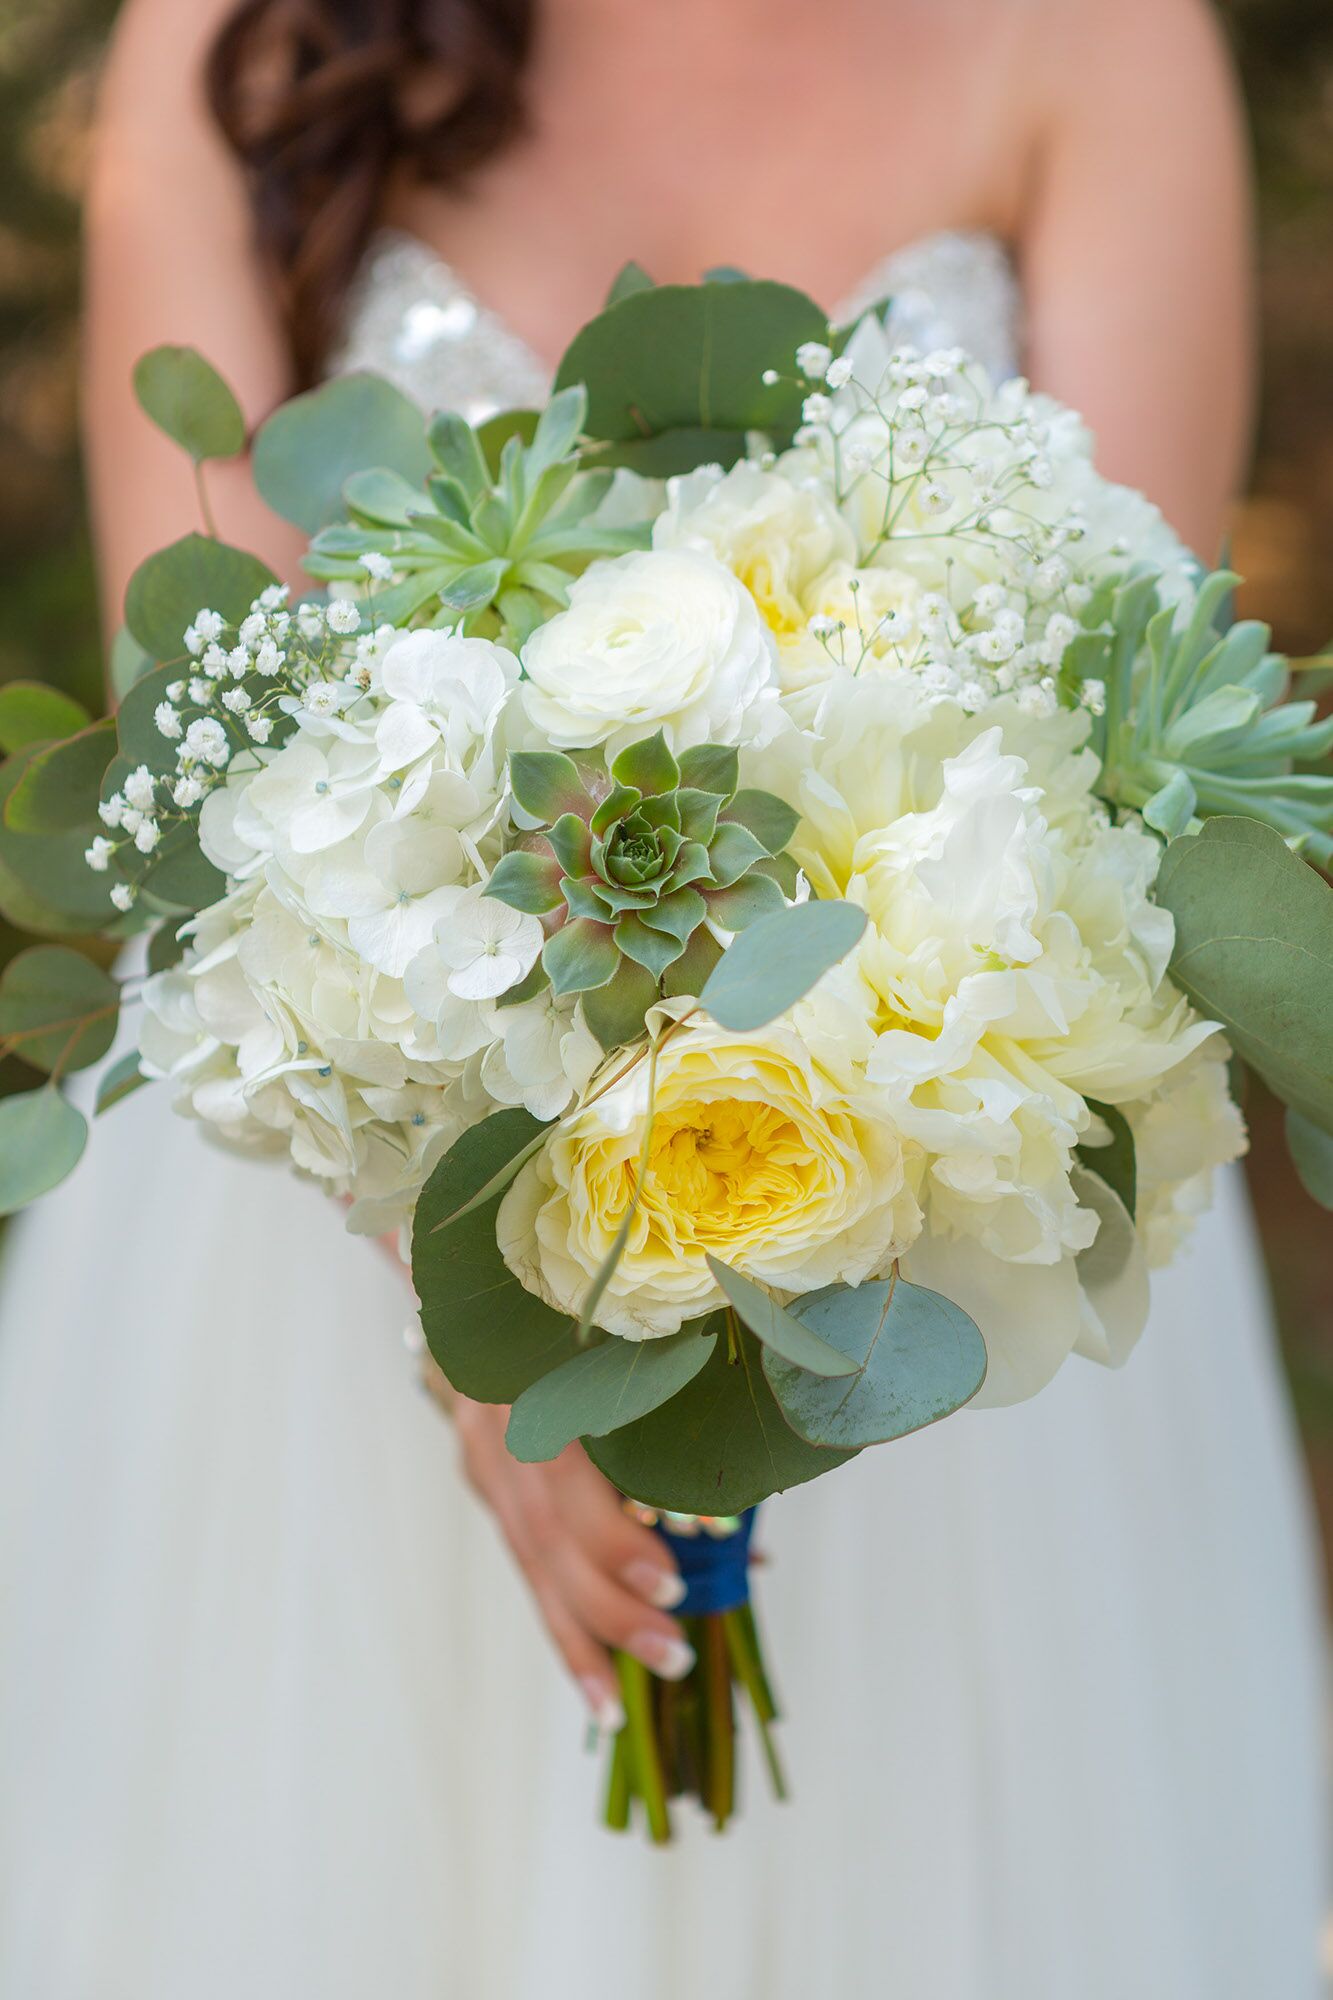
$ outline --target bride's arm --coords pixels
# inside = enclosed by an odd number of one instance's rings
[[[134,401],[130,377],[138,356],[163,341],[199,347],[231,384],[252,427],[291,391],[290,373],[272,300],[251,257],[245,189],[203,101],[202,64],[212,36],[232,9],[230,0],[130,0],[122,10],[102,79],[86,215],[86,305],[84,355],[84,426],[93,519],[107,629],[118,627],[125,584],[138,561],[200,523],[191,469],[185,455],[146,420]],[[208,467],[209,492],[221,537],[259,554],[294,580],[303,542],[256,497],[243,460]]]
[[[249,221],[241,179],[210,121],[199,80],[206,49],[233,0],[127,0],[103,80],[87,215],[87,294],[84,415],[94,521],[108,630],[118,626],[125,583],[138,562],[197,523],[197,504],[188,461],[139,412],[129,385],[133,364],[144,350],[167,341],[198,346],[232,385],[252,426],[291,391],[290,371],[276,313],[249,249]],[[468,1478],[496,1515],[555,1642],[595,1711],[611,1712],[617,1685],[605,1647],[629,1649],[660,1672],[681,1672],[690,1659],[680,1626],[661,1607],[679,1599],[679,1577],[660,1538],[622,1512],[618,1496],[576,1445],[551,1466],[519,1466],[503,1449],[506,1411],[457,1400],[453,1412]],[[221,536],[261,555],[280,573],[296,580],[304,541],[257,500],[243,461],[210,467],[209,491]]]
[[[1254,358],[1250,184],[1242,111],[1219,27],[1206,0],[1049,0],[1033,11],[1042,26],[1032,49],[1039,137],[1020,252],[1029,317],[1028,367],[1035,384],[1083,411],[1098,436],[1098,463],[1109,475],[1146,491],[1192,548],[1209,562],[1219,554],[1227,508],[1243,475],[1252,417]]]

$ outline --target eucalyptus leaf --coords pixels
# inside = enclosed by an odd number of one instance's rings
[[[71,736],[87,727],[91,719],[83,705],[59,689],[37,682],[17,680],[0,685],[0,750],[7,754],[37,744]]]
[[[56,834],[19,833],[5,824],[5,805],[35,752],[18,752],[0,768],[0,911],[13,925],[31,932],[57,935],[102,930],[112,919],[108,877],[90,871],[83,854],[98,827],[97,822]]]
[[[573,1323],[525,1289],[504,1263],[496,1239],[497,1216],[503,1196],[496,1195],[443,1228],[440,1202],[431,1180],[418,1200],[413,1231],[412,1278],[420,1301],[422,1326],[431,1354],[458,1393],[482,1402],[513,1403],[533,1381],[578,1351]]]
[[[742,1327],[731,1360],[727,1342],[719,1339],[706,1366],[672,1399],[644,1417],[601,1438],[589,1437],[586,1448],[591,1459],[623,1492],[644,1503],[683,1513],[736,1514],[773,1494],[808,1481],[846,1462],[855,1453],[814,1447],[796,1435],[777,1404],[763,1370],[761,1345]]]
[[[0,1045],[8,1045],[28,1063],[42,1070],[66,1073],[88,1066],[104,1057],[114,1040],[120,1005],[119,986],[102,968],[80,952],[62,945],[37,945],[24,950],[9,962],[0,978]]]
[[[91,725],[63,741],[41,745],[34,749],[19,778],[3,803],[5,824],[20,833],[56,834],[90,825],[94,821],[104,773],[115,751],[115,723],[108,718]]]
[[[852,1287],[832,1286],[795,1301],[791,1310],[813,1331],[854,1361],[853,1375],[833,1380],[809,1372],[769,1349],[763,1365],[782,1411],[798,1435],[820,1448],[855,1449],[904,1436],[939,1420],[966,1404],[980,1389],[986,1373],[986,1350],[981,1334],[969,1316],[948,1299],[899,1278]]]
[[[706,1260],[711,1273],[746,1326],[764,1347],[804,1370],[824,1377],[841,1377],[856,1373],[859,1363],[827,1341],[782,1306],[754,1282],[710,1254]]]
[[[856,944],[866,927],[866,914],[854,905],[843,901],[811,901],[760,917],[737,936],[728,947],[701,991],[699,1000],[719,1025],[735,1033],[765,1026],[802,999]]]
[[[505,1437],[510,1454],[524,1463],[552,1460],[577,1438],[605,1435],[652,1412],[676,1394],[707,1364],[717,1343],[717,1334],[690,1328],[670,1337],[634,1341],[612,1337],[579,1352],[525,1390],[514,1404]]]
[[[610,443],[654,439],[673,432],[711,433],[719,443],[714,458],[738,455],[751,428],[787,438],[799,422],[803,390],[791,377],[795,349],[804,342],[827,337],[827,318],[808,296],[768,280],[721,284],[652,286],[625,293],[577,334],[559,365],[556,388],[583,382],[589,394],[587,434]],[[768,386],[762,378],[767,369],[785,371],[788,378]]]
[[[1206,1017],[1220,1022],[1236,1052],[1286,1104],[1326,1130],[1333,1130],[1333,888],[1291,851],[1277,832],[1254,820],[1227,816],[1207,820],[1201,833],[1173,842],[1162,857],[1155,898],[1175,919],[1176,935],[1170,970],[1174,979]]]
[[[109,1067],[99,1080],[95,1103],[95,1112],[99,1117],[151,1081],[140,1069],[138,1051],[131,1051]]]
[[[253,601],[277,579],[259,558],[204,535],[190,534],[147,558],[131,576],[125,598],[125,619],[130,635],[159,663],[186,658],[184,634],[202,608],[212,609],[229,622],[237,625],[247,614]]]
[[[245,449],[246,429],[243,413],[232,391],[211,364],[194,347],[161,345],[142,355],[133,370],[133,386],[139,403],[151,420],[197,462],[233,457]]]
[[[50,1083],[36,1091],[0,1098],[0,1215],[9,1215],[53,1189],[71,1173],[81,1157],[87,1140],[87,1124],[81,1113]]]
[[[1297,1112],[1288,1109],[1285,1121],[1285,1134],[1289,1151],[1303,1186],[1313,1199],[1326,1209],[1333,1209],[1333,1135]]]
[[[123,624],[114,636],[109,653],[108,676],[111,692],[115,703],[122,701],[136,682],[155,665],[154,660]]]
[[[430,1182],[436,1217],[431,1227],[437,1231],[461,1220],[507,1187],[522,1166],[542,1147],[551,1128],[519,1106],[496,1112],[464,1132],[436,1167]]]
[[[654,282],[645,269],[634,260],[628,260],[619,270],[608,291],[604,306],[608,308],[639,291],[651,289]]]
[[[1136,1153],[1133,1132],[1124,1114],[1115,1107],[1088,1098],[1088,1108],[1110,1129],[1110,1144],[1094,1145],[1085,1142],[1075,1148],[1077,1156],[1086,1168],[1111,1187],[1132,1219],[1136,1212],[1137,1180]]]
[[[255,438],[252,459],[255,481],[262,498],[283,518],[312,534],[343,516],[345,483],[355,474],[374,468],[396,473],[414,488],[422,485],[431,466],[421,412],[416,404],[382,377],[360,372],[338,376],[284,404],[265,422]]]

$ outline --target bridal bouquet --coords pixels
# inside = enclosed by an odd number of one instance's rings
[[[1287,1102],[1294,1158],[1316,1199],[1333,1202],[1330,889],[1333,727],[1298,699],[1262,625],[1231,622],[1232,575],[1203,575],[1146,500],[1099,477],[1081,420],[1016,381],[996,387],[964,353],[894,350],[878,313],[838,330],[800,293],[722,273],[699,287],[654,287],[633,266],[566,356],[549,406],[472,427],[448,412],[428,421],[383,381],[348,376],[286,405],[253,440],[254,474],[267,501],[313,536],[305,568],[321,588],[296,602],[254,557],[195,533],[143,564],[128,592],[116,720],[91,722],[36,685],[0,693],[0,904],[39,933],[148,934],[139,1047],[103,1078],[97,1109],[164,1078],[176,1108],[231,1148],[280,1157],[348,1201],[351,1229],[405,1232],[430,1353],[459,1393],[508,1406],[511,1452],[548,1460],[576,1441],[676,1547],[700,1665],[679,1688],[620,1662],[628,1723],[614,1746],[607,1818],[623,1827],[636,1799],[664,1838],[671,1794],[697,1792],[720,1825],[733,1806],[733,1687],[749,1694],[778,1781],[769,1727],[775,1712],[745,1583],[753,1507],[968,1404],[1006,1404],[1039,1392],[1071,1352],[1119,1364],[1145,1324],[1149,1266],[1169,1260],[1245,1135],[1235,1081],[1247,1063]],[[0,1209],[40,1195],[76,1164],[87,1130],[62,1081],[109,1052],[122,994],[95,953],[47,941],[19,955],[0,982],[0,1051],[18,1051],[50,1081],[0,1105]],[[234,399],[199,355],[161,348],[139,365],[140,400],[201,466],[246,442]]]

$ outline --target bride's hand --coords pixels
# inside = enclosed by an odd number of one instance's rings
[[[660,1537],[625,1513],[621,1496],[576,1443],[548,1464],[523,1464],[511,1457],[503,1444],[509,1409],[457,1398],[452,1409],[468,1481],[496,1516],[513,1555],[530,1586],[549,1633],[602,1727],[613,1728],[622,1720],[616,1675],[607,1648],[621,1648],[667,1679],[686,1674],[694,1657],[679,1624],[665,1613],[685,1594],[679,1574]]]

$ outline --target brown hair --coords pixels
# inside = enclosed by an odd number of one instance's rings
[[[345,296],[382,214],[391,177],[403,168],[443,186],[458,186],[478,165],[512,141],[524,127],[524,83],[534,37],[536,0],[243,0],[213,43],[205,81],[213,113],[245,169],[252,200],[257,245],[276,287],[297,375],[303,385],[317,379],[336,335]]]

